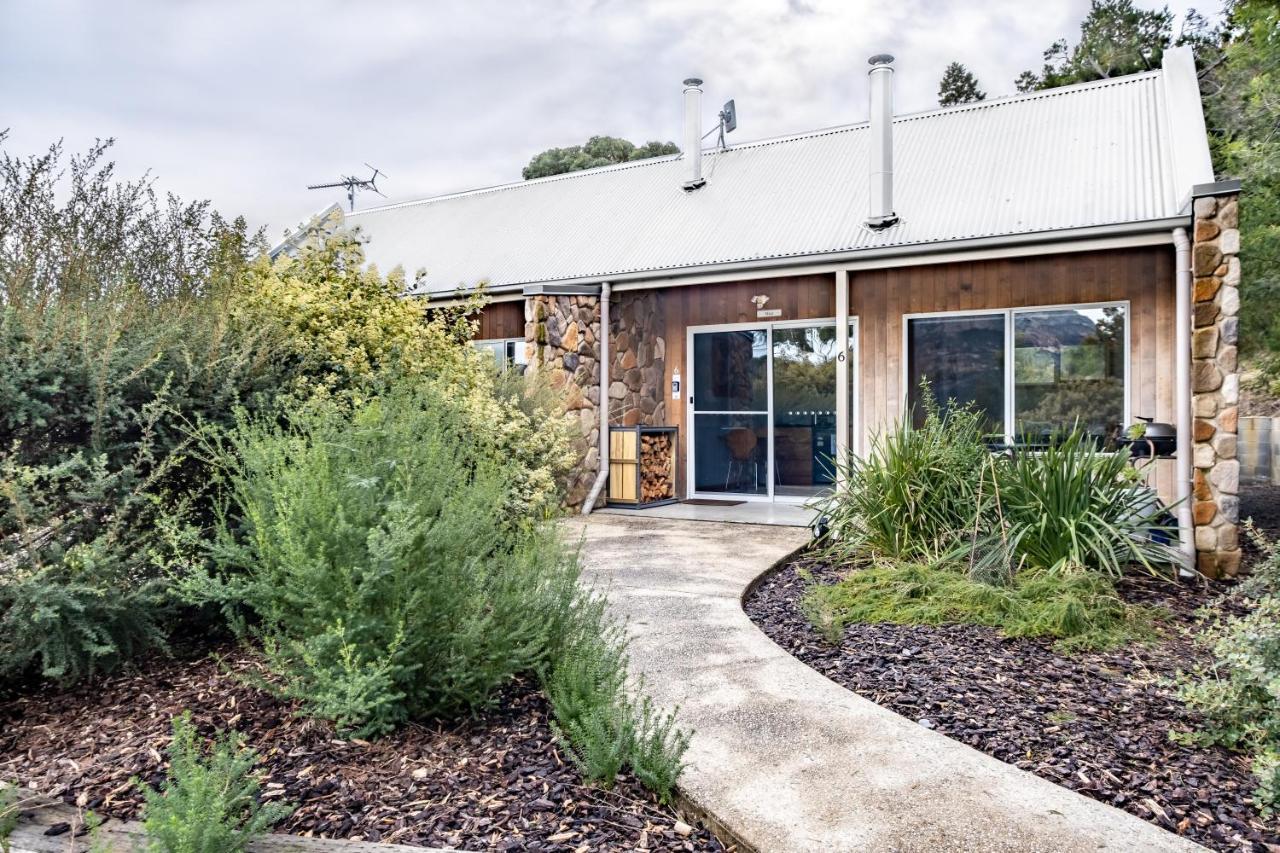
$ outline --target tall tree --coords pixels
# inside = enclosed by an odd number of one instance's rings
[[[942,107],[984,100],[987,94],[979,88],[979,80],[962,64],[953,60],[946,68],[940,82],[938,94],[938,103]]]
[[[1273,0],[1237,0],[1228,8],[1225,24],[1217,35],[1220,46],[1216,59],[1209,50],[1201,61],[1201,87],[1216,171],[1222,176],[1242,179],[1242,201],[1240,207],[1241,263],[1241,351],[1260,360],[1273,395],[1280,395],[1280,313],[1273,308],[1280,299],[1280,6]]]
[[[671,142],[651,141],[638,146],[625,139],[608,136],[593,136],[584,145],[549,149],[534,156],[522,171],[525,180],[654,157],[680,153],[680,148]]]
[[[1130,74],[1159,67],[1163,52],[1171,44],[1173,15],[1166,7],[1156,10],[1136,9],[1132,0],[1092,0],[1090,11],[1082,23],[1079,40],[1073,48],[1066,38],[1058,40],[1044,52],[1042,72],[1025,71],[1015,81],[1018,91],[1023,92]]]

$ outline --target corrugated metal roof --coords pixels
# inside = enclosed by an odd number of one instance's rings
[[[705,188],[685,193],[680,156],[659,158],[356,212],[347,218],[368,236],[367,256],[381,268],[427,269],[424,289],[437,294],[486,281],[492,288],[753,261],[1155,220],[1179,215],[1190,185],[1174,175],[1173,126],[1160,70],[1121,78],[894,118],[895,202],[900,224],[878,231],[867,228],[868,131],[865,123],[740,145],[704,154]]]

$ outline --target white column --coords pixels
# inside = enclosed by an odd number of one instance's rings
[[[837,357],[836,364],[836,458],[841,461],[845,460],[848,454],[851,417],[850,406],[849,315],[849,299],[848,272],[842,268],[835,272],[836,342]]]

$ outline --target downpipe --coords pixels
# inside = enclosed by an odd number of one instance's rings
[[[599,473],[582,507],[582,515],[587,516],[592,512],[608,477],[609,425],[609,405],[608,390],[610,382],[610,300],[612,290],[610,282],[602,282],[601,287],[600,298],[600,356],[598,362],[600,373],[599,402]]]
[[[1196,560],[1191,502],[1192,486],[1192,453],[1191,368],[1191,247],[1186,228],[1180,227],[1172,230],[1175,253],[1176,332],[1175,397],[1177,437],[1176,442],[1176,487],[1179,546],[1184,569],[1195,572]]]

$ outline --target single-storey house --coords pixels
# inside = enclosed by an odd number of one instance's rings
[[[1144,471],[1166,500],[1178,501],[1184,554],[1209,575],[1232,574],[1239,567],[1236,344],[1239,278],[1236,183],[1215,183],[1191,51],[1167,51],[1161,70],[912,114],[893,114],[891,56],[871,58],[869,121],[704,150],[700,80],[685,80],[685,153],[364,210],[346,216],[367,239],[367,256],[382,268],[427,269],[417,292],[440,301],[482,281],[493,298],[479,318],[479,346],[552,377],[582,427],[582,464],[569,492],[575,504],[602,500],[613,426],[669,426],[674,498],[801,502],[831,485],[830,457],[866,451],[877,432],[920,404],[924,379],[938,399],[975,400],[995,437],[1013,443],[1078,423],[1112,441],[1141,418],[1176,426],[1176,451]]]

